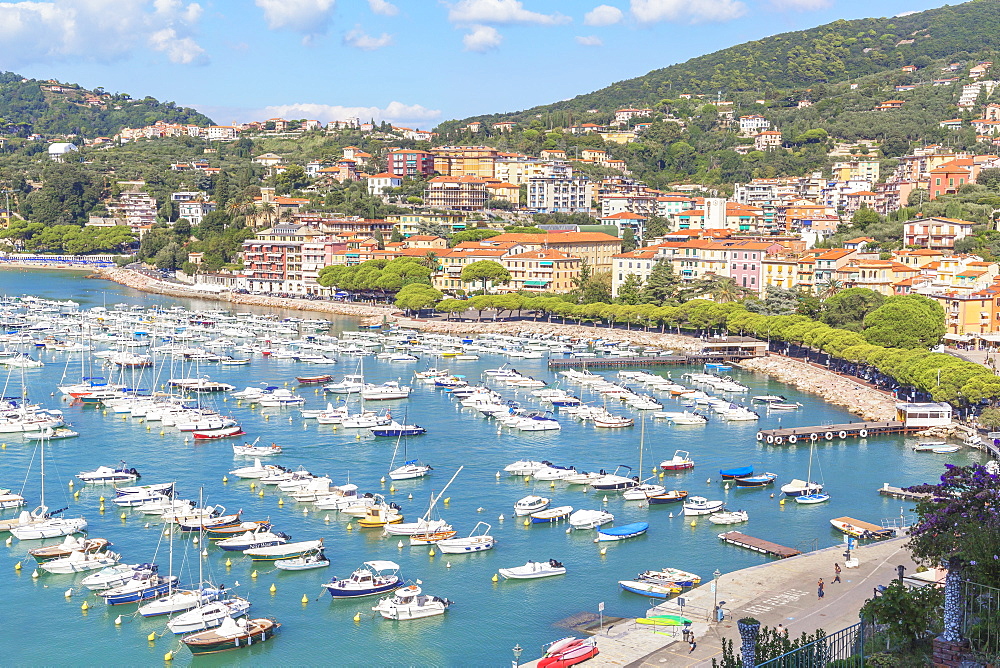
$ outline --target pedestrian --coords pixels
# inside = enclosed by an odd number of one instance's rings
[[[779,624],[776,630],[778,637],[786,639],[788,638],[788,629],[781,624]]]
[[[820,578],[817,583],[818,593],[818,599],[822,599],[824,596],[824,582],[822,578]]]
[[[841,583],[841,577],[840,579],[841,570],[842,570],[838,563],[835,563],[835,577],[833,581],[835,583]]]
[[[687,642],[689,641],[690,631],[688,628],[684,628],[682,632],[682,636],[684,641]]]
[[[689,635],[689,654],[696,650],[697,644],[694,633],[692,631]]]

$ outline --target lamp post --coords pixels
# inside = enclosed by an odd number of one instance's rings
[[[519,663],[519,659],[523,651],[518,642],[512,650],[515,658],[513,664],[513,668],[518,668],[520,664]]]
[[[715,616],[715,621],[718,621],[719,616],[718,613],[718,580],[722,573],[717,569],[713,573],[713,586],[714,602],[713,613]]]

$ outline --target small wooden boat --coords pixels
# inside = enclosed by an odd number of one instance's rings
[[[409,544],[412,546],[418,546],[435,544],[445,540],[453,539],[457,535],[457,531],[450,529],[445,530],[429,531],[413,534],[409,536]]]
[[[937,448],[946,446],[948,444],[944,441],[927,441],[917,443],[912,449],[916,452],[929,452],[933,451]]]
[[[567,518],[573,511],[572,506],[560,506],[562,507],[548,508],[530,514],[531,523],[553,523]]]
[[[680,490],[671,490],[662,494],[650,496],[647,501],[651,505],[658,505],[678,503],[684,501],[688,496],[688,492]]]
[[[273,637],[281,625],[274,620],[269,618],[252,619],[225,617],[219,627],[214,629],[193,633],[182,638],[182,642],[187,646],[194,655],[208,654],[232,650],[263,642]]]
[[[304,385],[319,384],[326,383],[332,381],[334,375],[327,374],[322,375],[296,377],[297,382]]]
[[[827,493],[817,492],[817,493],[802,495],[794,497],[796,503],[807,505],[822,503],[830,500],[831,496]]]
[[[260,520],[256,521],[243,521],[229,525],[209,527],[205,527],[205,534],[211,540],[219,540],[240,534],[246,531],[252,531],[261,528],[270,528],[269,520]]]
[[[881,539],[894,537],[896,533],[895,529],[881,527],[868,522],[848,517],[835,518],[830,520],[832,526],[842,532],[853,537],[864,539]]]
[[[224,427],[218,429],[214,429],[201,431],[194,431],[193,436],[194,440],[210,440],[226,438],[244,435],[245,433],[239,425]],[[208,631],[204,633],[210,633],[213,631]]]
[[[735,479],[748,477],[754,474],[753,466],[742,466],[744,467],[739,467],[727,469],[723,469],[719,471],[720,475],[723,479]]]
[[[777,474],[768,472],[762,474],[751,476],[736,478],[735,481],[736,486],[741,487],[763,487],[771,484],[777,479]]]
[[[113,544],[105,538],[78,538],[71,535],[66,537],[62,543],[29,550],[29,554],[39,563],[70,556],[74,552],[93,553],[101,551]]]
[[[494,538],[489,535],[492,526],[484,522],[479,522],[470,533],[469,536],[461,538],[451,538],[438,542],[438,548],[442,553],[449,554],[461,554],[488,550],[493,548],[496,542]],[[479,534],[480,527],[484,527]]]
[[[323,542],[323,538],[316,540],[302,541],[260,548],[247,549],[243,553],[254,561],[274,561],[299,557],[322,548]]]
[[[598,541],[617,541],[635,537],[645,534],[649,526],[648,522],[635,522],[618,527],[602,528],[597,528],[598,537]]]
[[[567,572],[563,564],[553,559],[543,562],[538,562],[529,560],[524,566],[509,568],[502,568],[498,569],[498,573],[503,577],[507,579],[532,579],[541,578],[559,575],[563,575]]]

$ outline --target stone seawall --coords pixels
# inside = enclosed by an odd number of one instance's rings
[[[785,357],[770,356],[745,360],[736,364],[747,370],[766,374],[784,383],[790,384],[800,390],[818,395],[828,402],[843,407],[868,421],[887,421],[896,419],[895,399],[887,393],[860,384],[850,377],[842,376],[823,368],[801,361]]]

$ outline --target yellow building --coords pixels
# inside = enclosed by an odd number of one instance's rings
[[[464,214],[452,213],[411,212],[411,213],[389,215],[385,217],[386,222],[392,223],[395,229],[407,237],[418,233],[419,227],[423,224],[429,224],[440,225],[451,228],[453,232],[462,231],[467,228],[467,218]]]
[[[498,150],[490,147],[482,146],[445,146],[435,148],[430,151],[434,157],[434,168],[440,175],[453,177],[470,176],[485,178],[495,178],[494,164],[500,155]]]
[[[621,131],[611,131],[597,133],[607,142],[612,142],[620,144],[624,144],[635,141],[636,137],[635,131],[623,130]]]
[[[576,232],[553,232],[545,234],[504,233],[488,240],[497,243],[513,242],[523,246],[528,250],[538,250],[544,248],[556,250],[566,255],[579,258],[586,261],[592,272],[610,272],[613,268],[615,254],[621,253],[622,241],[617,237],[602,233]]]
[[[832,179],[837,181],[860,180],[868,181],[873,184],[879,180],[880,172],[880,164],[878,160],[853,160],[851,161],[838,162],[833,165],[832,172]]]
[[[791,289],[797,285],[799,269],[799,262],[796,258],[776,257],[765,257],[762,261],[762,287],[772,286],[784,289]]]
[[[578,257],[574,257],[552,249],[539,249],[504,257],[502,263],[512,276],[508,285],[510,290],[515,291],[521,290],[543,292],[568,292],[574,288],[574,280],[579,277],[582,260]]]

